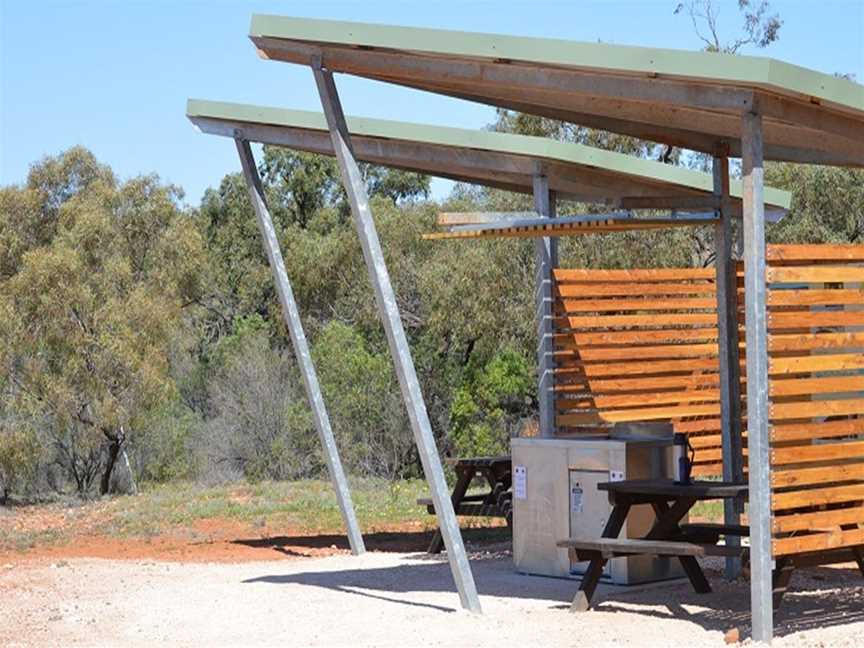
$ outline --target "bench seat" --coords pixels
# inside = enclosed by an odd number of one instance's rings
[[[571,538],[555,543],[560,547],[566,548],[575,553],[578,561],[589,560],[598,554],[607,559],[622,556],[637,555],[682,556],[702,557],[707,556],[742,556],[747,550],[742,547],[730,547],[713,544],[704,544],[682,541],[608,538]]]
[[[497,504],[487,504],[481,501],[477,497],[472,500],[462,501],[455,509],[455,514],[462,516],[493,517],[501,517],[503,516]],[[419,498],[416,503],[421,506],[426,506],[429,514],[435,514],[434,504],[431,498]]]

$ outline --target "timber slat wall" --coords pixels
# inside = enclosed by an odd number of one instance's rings
[[[769,284],[769,364],[771,435],[773,549],[776,556],[864,545],[864,410],[864,245],[814,245],[810,246],[769,246],[767,279]]]
[[[769,409],[771,438],[773,551],[776,556],[864,546],[864,245],[768,246]],[[604,433],[616,422],[671,421],[675,430],[687,433],[696,451],[695,475],[722,474],[715,278],[713,269],[676,268],[659,270],[555,270],[555,358],[556,422],[559,434]],[[743,320],[743,294],[739,286],[739,320]],[[746,379],[743,344],[741,350],[742,383]]]
[[[671,421],[676,431],[686,432],[697,451],[695,473],[701,476],[721,474],[719,380],[715,276],[714,269],[674,268],[613,270],[565,269],[555,270],[555,359],[556,423],[560,434],[570,434],[607,432],[617,422]]]

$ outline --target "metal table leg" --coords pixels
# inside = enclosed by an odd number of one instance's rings
[[[469,470],[461,470],[457,468],[459,475],[453,491],[451,497],[454,510],[458,516],[461,502],[469,487],[474,475],[473,469]],[[436,554],[440,553],[444,546],[443,538],[439,527],[436,531],[426,553],[432,554]]]
[[[588,568],[582,579],[579,590],[574,598],[570,608],[570,612],[583,612],[590,609],[592,599],[607,560],[599,551],[591,560]],[[616,502],[602,534],[603,538],[618,538],[631,507],[630,500],[616,501]]]

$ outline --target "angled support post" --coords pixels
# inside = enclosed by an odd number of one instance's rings
[[[751,549],[751,597],[752,637],[754,641],[770,642],[773,636],[771,502],[770,473],[770,410],[768,390],[767,306],[767,285],[763,174],[763,136],[761,115],[756,112],[745,112],[742,119],[743,222],[744,240],[748,443],[749,489],[749,514]]]
[[[481,609],[476,587],[447,485],[408,343],[369,204],[366,188],[354,155],[342,107],[331,72],[323,68],[320,58],[312,60],[312,67],[345,190],[348,196],[359,237],[401,389],[426,478],[428,482],[450,566],[463,608],[480,614]]]
[[[273,223],[266,203],[263,188],[249,143],[236,133],[235,142],[241,162],[249,193],[274,279],[284,319],[287,324],[320,441],[323,447],[325,458],[346,529],[351,550],[354,555],[360,555],[366,551],[353,506],[349,489],[321,392],[309,347],[302,325],[299,312],[287,274]]]
[[[719,372],[721,403],[721,428],[723,480],[729,482],[744,482],[741,419],[740,363],[739,346],[736,268],[732,253],[733,245],[732,215],[724,206],[729,202],[729,170],[728,157],[724,154],[713,157],[714,194],[720,199],[720,220],[716,223],[714,232],[718,331]],[[743,501],[726,499],[724,503],[724,522],[728,525],[738,525],[743,511]],[[737,557],[726,557],[725,576],[729,581],[737,578],[741,570],[741,560]],[[726,544],[740,546],[740,537],[727,535]]]
[[[538,337],[537,357],[538,369],[539,436],[549,438],[555,435],[554,353],[553,306],[553,269],[558,266],[558,241],[556,237],[535,238],[536,273],[535,279],[536,317]],[[533,179],[533,193],[535,209],[542,217],[551,218],[555,217],[555,195],[549,188],[548,176],[539,168]]]

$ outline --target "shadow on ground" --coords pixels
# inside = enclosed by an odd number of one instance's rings
[[[254,548],[268,549],[290,556],[308,556],[301,549],[333,549],[348,551],[350,549],[345,535],[297,535],[293,536],[276,536],[258,539],[236,539],[232,543]],[[363,537],[367,550],[404,553],[425,552],[433,537],[434,531],[422,532],[381,532],[364,534]],[[463,528],[462,535],[467,546],[498,542],[510,541],[510,532],[507,527]]]
[[[723,580],[718,571],[709,569],[705,571],[715,591],[709,594],[696,594],[686,581],[637,587],[599,586],[596,607],[586,614],[612,616],[623,611],[652,617],[685,619],[708,630],[724,632],[732,628],[738,629],[742,638],[750,635],[749,582],[745,580],[729,583]],[[393,566],[261,576],[243,581],[249,583],[286,584],[290,583],[325,588],[354,595],[379,599],[403,605],[425,607],[452,613],[457,609],[416,600],[415,592],[454,592],[454,587],[448,564],[442,560],[415,562],[421,555],[407,556],[405,564]],[[864,621],[864,581],[857,569],[815,568],[795,572],[790,591],[775,614],[775,635],[781,636],[808,630]],[[511,559],[492,556],[471,561],[480,596],[529,599],[550,603],[549,608],[562,609],[562,623],[569,617],[566,612],[579,584],[575,581],[522,575],[514,572]]]

